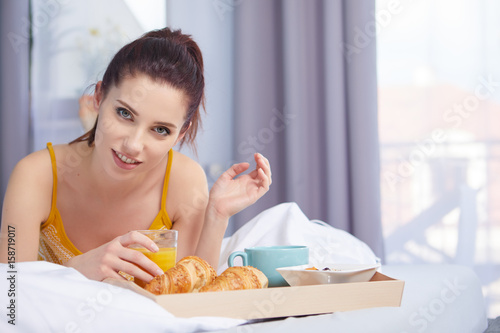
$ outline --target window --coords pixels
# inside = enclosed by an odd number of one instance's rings
[[[500,204],[500,132],[496,128],[500,122],[500,23],[494,14],[500,12],[500,3],[495,1],[447,0],[428,0],[410,1],[376,0],[379,96],[379,122],[381,167],[382,213],[387,263],[453,263],[470,266],[477,274],[482,282],[490,318],[500,315]]]

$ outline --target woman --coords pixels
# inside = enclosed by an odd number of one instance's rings
[[[200,50],[194,41],[187,35],[167,28],[151,32],[123,47],[111,61],[101,81],[96,84],[93,102],[99,117],[89,132],[69,144],[53,146],[49,143],[47,149],[30,154],[18,163],[11,176],[3,205],[0,254],[0,261],[6,263],[8,258],[7,233],[15,227],[15,261],[47,260],[75,268],[90,279],[101,280],[109,277],[120,278],[124,272],[146,282],[163,273],[157,265],[137,251],[127,248],[131,244],[137,243],[153,251],[158,250],[147,237],[132,230],[171,228],[178,231],[178,258],[190,255],[198,255],[217,268],[221,243],[230,216],[252,204],[268,191],[271,181],[270,163],[261,154],[255,154],[256,169],[247,174],[240,175],[249,168],[248,163],[235,164],[220,177],[208,193],[206,176],[199,164],[184,155],[171,149],[177,144],[193,144],[200,121],[200,111],[204,98],[203,62]]]

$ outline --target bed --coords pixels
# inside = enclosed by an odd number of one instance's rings
[[[453,332],[482,333],[489,327],[480,282],[471,268],[453,265],[425,265],[381,266],[382,274],[405,281],[401,306],[376,308],[299,317],[279,318],[248,322],[243,320],[218,317],[177,318],[152,300],[133,291],[102,282],[90,280],[74,269],[46,262],[24,262],[11,265],[0,263],[0,303],[4,312],[0,317],[0,332],[197,332],[202,331],[225,332],[309,332],[312,328],[316,332],[396,332],[400,333],[425,332]],[[227,267],[226,261],[229,253],[255,245],[275,245],[304,244],[310,246],[310,264],[322,262],[340,262],[363,263],[376,262],[378,259],[365,244],[349,234],[331,227],[320,221],[309,221],[294,203],[285,203],[264,212],[250,221],[232,236],[224,240],[218,269],[219,273]]]
[[[384,274],[404,280],[405,284],[401,307],[384,307],[328,314],[250,322],[234,319],[212,317],[176,318],[151,300],[130,290],[87,279],[76,270],[45,262],[16,263],[15,274],[5,264],[1,264],[0,300],[4,312],[0,321],[0,332],[192,332],[204,331],[225,332],[306,332],[312,328],[317,332],[428,332],[485,332],[488,324],[480,283],[473,271],[466,267],[449,265],[382,266]],[[14,304],[14,312],[8,309],[8,304]],[[16,294],[10,296],[9,290]],[[15,325],[9,324],[12,319]],[[9,313],[15,314],[9,318]]]

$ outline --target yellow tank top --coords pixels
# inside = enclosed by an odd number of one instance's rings
[[[38,259],[59,264],[63,264],[71,258],[83,253],[77,249],[66,235],[61,217],[56,205],[57,201],[57,166],[54,151],[51,143],[47,143],[47,147],[51,158],[53,177],[53,185],[51,211],[47,220],[41,225],[40,232]],[[168,161],[164,181],[160,210],[149,228],[150,230],[163,229],[172,229],[172,223],[166,211],[165,205],[167,194],[169,178],[172,162],[173,152],[172,148],[168,154]]]

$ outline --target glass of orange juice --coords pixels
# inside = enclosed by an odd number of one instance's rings
[[[138,251],[139,251],[145,255],[159,266],[164,272],[176,265],[177,237],[178,234],[176,230],[170,230],[166,229],[164,230],[139,230],[137,231],[147,236],[156,243],[159,249],[159,252],[151,252],[142,246],[135,244],[128,247]]]

